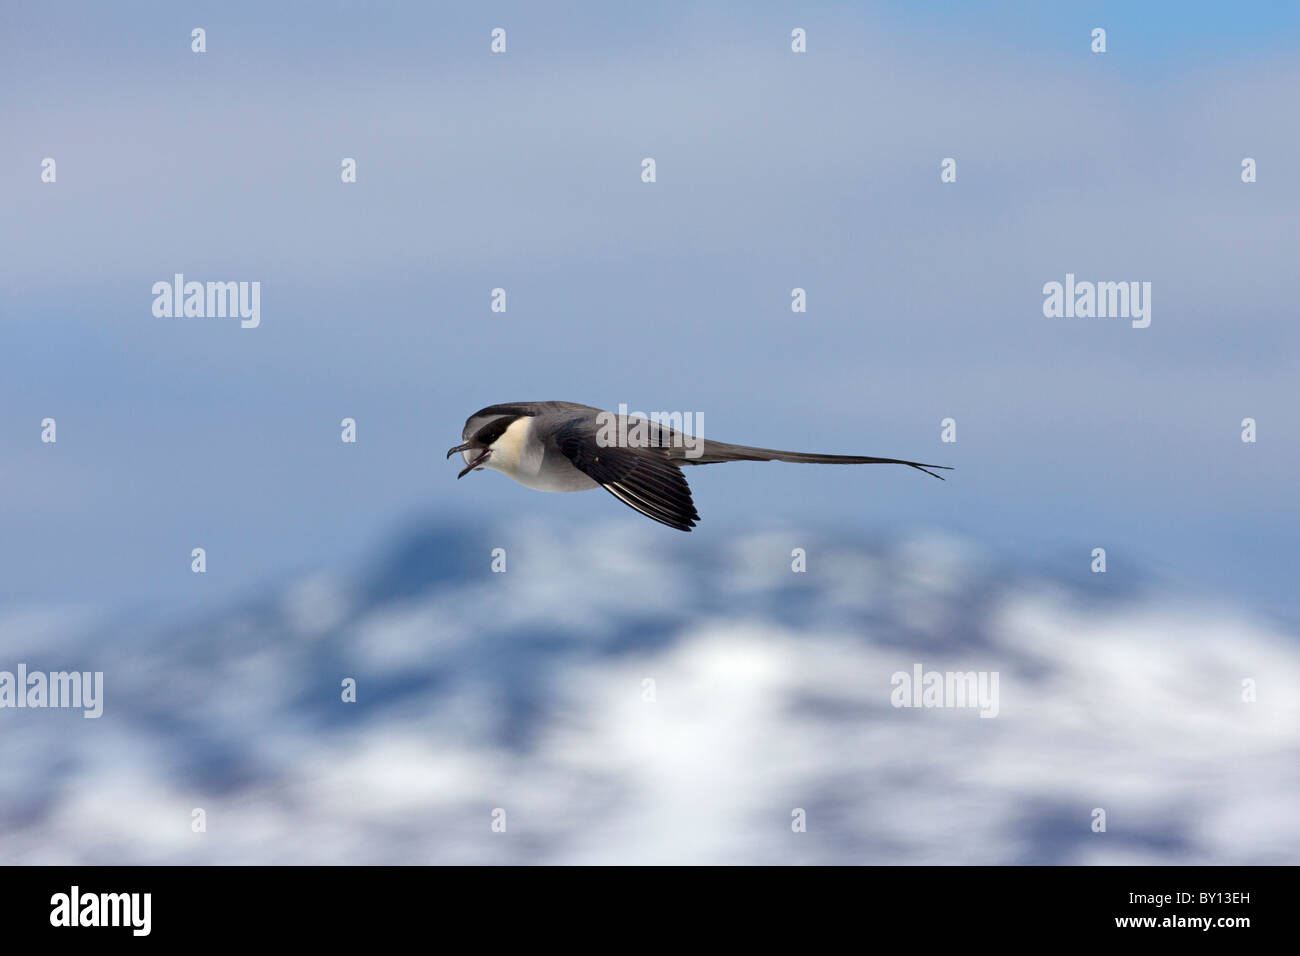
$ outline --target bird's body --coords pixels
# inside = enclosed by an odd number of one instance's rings
[[[618,415],[578,403],[552,401],[512,403],[489,406],[469,417],[463,431],[463,444],[450,450],[447,456],[460,451],[466,463],[458,478],[472,470],[495,469],[531,489],[554,492],[570,492],[602,487],[640,513],[679,530],[689,531],[699,519],[682,466],[744,460],[839,464],[894,463],[922,470],[947,467],[889,458],[811,454],[743,446],[703,439],[637,416]]]

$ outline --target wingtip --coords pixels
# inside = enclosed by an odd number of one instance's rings
[[[947,470],[955,470],[954,466],[922,465],[914,465],[912,466],[927,474],[940,480],[946,480],[943,476],[936,474],[928,469],[933,468]]]

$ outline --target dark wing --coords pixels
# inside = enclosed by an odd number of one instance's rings
[[[699,519],[687,481],[681,471],[668,457],[664,449],[649,447],[602,446],[596,442],[596,429],[592,418],[584,417],[565,424],[558,429],[555,440],[558,448],[575,466],[624,503],[652,519],[679,530],[689,532]]]

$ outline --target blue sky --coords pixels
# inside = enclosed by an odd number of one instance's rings
[[[346,562],[419,513],[474,523],[539,512],[560,521],[621,516],[607,495],[540,496],[491,473],[458,481],[442,456],[470,412],[497,401],[547,399],[703,412],[710,438],[806,450],[910,457],[958,466],[945,485],[904,470],[741,465],[690,472],[706,537],[755,528],[946,528],[1023,561],[1086,561],[1092,547],[1107,547],[1113,575],[1155,574],[1171,585],[1293,616],[1297,457],[1295,283],[1300,187],[1294,177],[1300,12],[1294,5],[1050,4],[614,8],[575,4],[556,14],[528,5],[198,5],[8,5],[0,18],[2,250],[0,277],[0,602],[74,605],[210,597],[249,589],[289,569]],[[261,281],[263,325],[153,317],[151,286],[178,271],[194,279]],[[1041,286],[1065,276],[1153,282],[1153,324],[1043,318]],[[208,548],[209,575],[190,575],[189,550]],[[491,27],[508,29],[509,53],[488,55]],[[341,157],[358,158],[358,183],[339,183]],[[809,53],[789,52],[791,27],[808,29]],[[58,419],[57,446],[38,442],[43,417]],[[509,313],[489,313],[489,291],[507,288]],[[343,416],[359,421],[358,445],[337,438]],[[940,184],[938,162],[955,156],[959,182]],[[1107,54],[1088,52],[1092,27],[1108,29]],[[808,289],[808,314],[789,312],[792,287]],[[641,157],[657,158],[658,183],[639,182]],[[1258,419],[1259,443],[1240,443],[1239,421]],[[208,53],[189,52],[191,27],[208,30]],[[1241,157],[1258,160],[1259,182],[1240,183]],[[958,443],[939,442],[942,418],[958,420]],[[58,183],[39,182],[44,156],[58,160]]]

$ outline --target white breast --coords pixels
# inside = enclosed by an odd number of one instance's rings
[[[571,492],[597,487],[597,483],[572,465],[568,459],[557,452],[547,453],[544,445],[533,436],[534,420],[531,416],[514,421],[492,446],[493,451],[485,467],[496,470],[531,489],[555,492]]]

